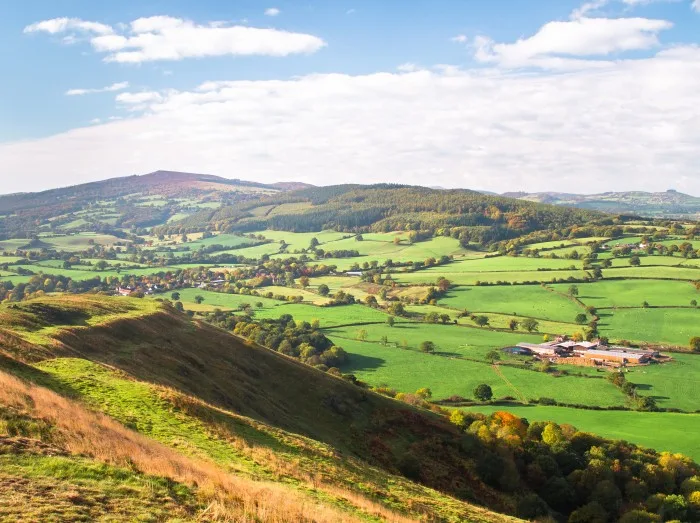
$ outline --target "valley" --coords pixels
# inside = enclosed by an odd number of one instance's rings
[[[700,449],[694,436],[700,426],[700,226],[687,220],[649,219],[544,205],[465,191],[440,191],[404,186],[279,187],[193,175],[160,173],[115,183],[61,190],[57,206],[35,207],[55,197],[47,194],[0,197],[0,369],[89,409],[180,455],[239,477],[253,493],[265,482],[276,483],[268,503],[293,493],[279,520],[293,520],[315,503],[328,513],[317,520],[373,520],[506,521],[497,512],[532,518],[505,479],[489,479],[482,466],[474,473],[473,453],[457,450],[460,434],[476,438],[470,445],[499,445],[506,432],[522,442],[534,436],[524,427],[505,430],[504,411],[525,419],[529,426],[551,422],[561,425],[565,439],[584,432],[644,447],[651,457],[681,454],[700,462]],[[521,344],[540,344],[555,340],[594,341],[604,348],[648,349],[661,354],[645,365],[563,357],[538,357],[509,350]],[[176,503],[184,515],[202,503],[202,493],[191,491],[191,477],[172,476],[184,485]],[[450,449],[431,457],[419,443],[437,438]],[[221,509],[247,515],[247,501],[233,497]],[[536,488],[555,513],[568,514],[581,505],[561,506]],[[403,461],[408,447],[420,453],[420,473]],[[94,467],[64,454],[50,457],[73,467]],[[139,468],[128,480],[140,486],[153,469]],[[125,465],[117,459],[101,472],[107,481]],[[399,416],[415,420],[398,423],[398,436],[386,427]],[[14,457],[5,464],[19,470],[27,465]],[[36,436],[39,429],[25,428],[12,434]],[[474,394],[483,385],[491,392],[486,399]],[[522,470],[518,480],[533,485]],[[34,416],[25,404],[22,416]]]

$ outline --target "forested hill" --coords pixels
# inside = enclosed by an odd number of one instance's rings
[[[559,207],[465,190],[437,190],[424,187],[379,184],[370,186],[354,185],[339,185],[307,189],[260,198],[256,201],[239,203],[216,210],[202,212],[158,230],[162,233],[191,232],[208,229],[246,232],[268,228],[298,232],[308,232],[330,229],[357,233],[366,232],[386,232],[394,230],[413,230],[426,235],[443,234],[467,234],[469,241],[485,244],[540,230],[558,229],[586,224],[612,222],[608,216],[596,211]]]

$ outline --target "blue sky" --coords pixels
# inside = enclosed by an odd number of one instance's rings
[[[170,1],[0,0],[1,70],[7,72],[0,84],[0,192],[51,187],[166,168],[269,181],[296,179],[316,183],[390,181],[497,190],[555,190],[577,192],[632,189],[663,190],[671,187],[700,194],[700,173],[695,169],[700,151],[700,74],[700,1],[683,0],[593,0],[589,2],[492,0],[488,2],[449,0],[417,1]]]

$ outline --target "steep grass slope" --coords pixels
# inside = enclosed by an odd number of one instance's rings
[[[500,521],[508,519],[452,497],[474,500],[501,511],[513,511],[511,499],[484,485],[473,471],[479,450],[468,437],[440,418],[374,394],[265,349],[247,345],[227,333],[191,321],[172,310],[144,300],[81,297],[48,298],[0,308],[0,367],[37,385],[28,385],[5,374],[0,375],[20,391],[13,397],[34,399],[24,402],[0,396],[0,404],[26,420],[29,427],[47,425],[47,430],[26,429],[26,436],[119,468],[128,464],[137,473],[168,478],[193,492],[181,507],[188,515],[215,505],[219,514],[283,521],[385,520]],[[163,456],[157,467],[128,456]],[[111,428],[109,434],[95,433],[87,428],[105,425]],[[55,408],[45,406],[31,395],[51,398]],[[127,441],[130,445],[100,445],[98,441]],[[142,443],[149,451],[136,451]]]

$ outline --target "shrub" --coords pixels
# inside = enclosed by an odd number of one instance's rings
[[[700,352],[700,337],[695,337],[691,338],[690,343],[690,348],[695,352]]]
[[[431,353],[435,352],[435,344],[431,341],[425,341],[421,343],[420,348],[421,352],[427,353]]]

